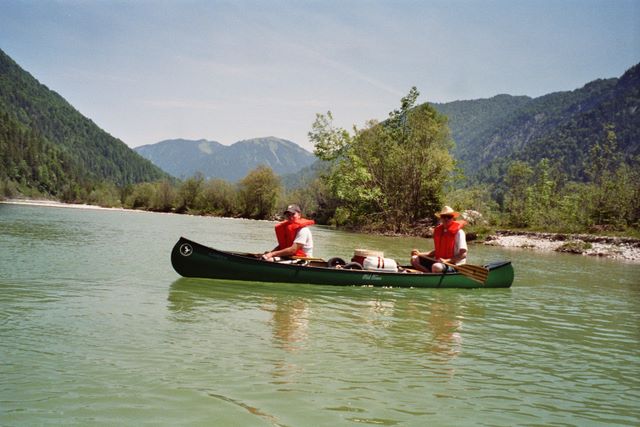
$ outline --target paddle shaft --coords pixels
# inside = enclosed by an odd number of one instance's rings
[[[457,265],[441,260],[439,261],[433,258],[422,255],[417,255],[422,258],[426,259],[435,263],[438,262],[450,267],[454,269],[461,274],[471,279],[484,284],[488,276],[488,269],[485,267],[475,265],[467,264],[463,264]]]
[[[453,268],[457,268],[459,266],[452,263],[447,262],[443,260],[438,260],[434,258],[422,254],[418,254],[419,257],[426,260],[430,261],[434,263],[440,263],[449,266]]]
[[[292,256],[290,257],[285,257],[283,258],[288,258],[296,260],[302,260],[320,262],[326,262],[324,259],[315,257],[314,257]],[[255,253],[249,253],[231,252],[236,255],[245,256],[255,258],[261,258],[263,254]]]
[[[293,256],[290,258],[297,260],[303,260],[321,262],[326,262],[324,259],[315,257],[309,257],[297,256]]]

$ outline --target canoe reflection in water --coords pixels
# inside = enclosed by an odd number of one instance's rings
[[[267,297],[263,305],[264,310],[273,313],[270,322],[272,326],[274,342],[276,346],[288,351],[297,351],[304,348],[304,343],[308,338],[309,316],[310,313],[308,301],[302,298],[296,298],[285,300],[271,297]]]
[[[462,327],[462,316],[458,316],[455,309],[452,305],[439,302],[433,302],[427,316],[427,322],[432,338],[431,342],[426,344],[425,351],[426,353],[442,355],[447,359],[453,358],[460,353],[462,346],[462,337],[461,333]]]
[[[402,352],[419,360],[426,360],[425,369],[436,369],[432,363],[446,363],[461,353],[464,340],[463,325],[468,316],[485,317],[481,306],[471,304],[465,295],[456,292],[438,293],[421,290],[401,290],[370,288],[301,287],[289,284],[244,283],[240,287],[233,281],[181,278],[174,282],[169,293],[169,310],[174,321],[216,325],[216,330],[232,329],[237,333],[246,333],[247,338],[254,340],[258,324],[265,325],[271,338],[271,347],[295,355],[315,347],[326,351],[343,348],[346,340],[351,344],[377,348],[383,351]],[[274,376],[287,376],[299,371],[293,359],[274,357]]]
[[[446,362],[454,358],[462,351],[463,339],[462,333],[465,307],[459,305],[457,299],[441,298],[437,296],[423,294],[410,298],[382,298],[366,301],[359,315],[359,319],[363,324],[373,326],[368,331],[359,333],[377,347],[398,348],[419,358],[427,357],[430,361],[441,362]],[[380,331],[388,331],[382,335]]]

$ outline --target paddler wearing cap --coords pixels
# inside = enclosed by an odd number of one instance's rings
[[[301,209],[297,204],[292,204],[287,206],[284,212],[285,220],[279,223],[275,227],[275,231],[278,242],[278,245],[273,250],[262,255],[262,258],[269,261],[273,261],[277,257],[283,258],[295,256],[302,257],[313,257],[313,239],[309,226],[315,224],[315,221],[307,219],[301,218]]]
[[[462,220],[455,220],[460,214],[448,206],[444,206],[441,212],[435,214],[441,220],[439,225],[435,227],[433,235],[435,248],[431,251],[426,253],[421,253],[416,249],[412,250],[411,255],[411,264],[416,269],[425,272],[441,273],[446,271],[451,268],[441,262],[442,261],[452,264],[457,265],[465,264],[468,251],[465,232],[461,229],[466,225],[466,221]]]

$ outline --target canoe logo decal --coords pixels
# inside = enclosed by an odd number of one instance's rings
[[[186,243],[180,246],[179,250],[182,256],[189,256],[193,253],[193,249],[191,245]]]
[[[364,274],[362,277],[363,280],[367,280],[376,281],[382,280],[382,277],[378,275],[374,274]]]

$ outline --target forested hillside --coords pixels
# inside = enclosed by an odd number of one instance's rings
[[[266,137],[240,141],[228,146],[212,141],[201,140],[193,141],[181,139],[163,141],[158,143],[137,147],[136,151],[173,176],[183,179],[194,176],[198,172],[202,173],[205,178],[219,178],[234,182],[243,178],[251,171],[260,166],[266,166],[272,169],[278,175],[293,173],[312,164],[316,160],[312,154],[291,141],[273,137]]]
[[[139,182],[159,179],[166,176],[160,169],[134,152],[121,141],[108,134],[76,110],[63,98],[43,85],[0,50],[0,181],[6,186],[16,186],[22,190],[35,189],[40,193],[73,199],[89,192],[98,184],[110,183],[120,186]]]
[[[608,130],[614,130],[617,140],[617,148],[629,162],[640,153],[640,64],[629,69],[622,77],[590,82],[583,87],[572,91],[552,93],[538,98],[518,97],[503,95],[484,100],[460,101],[444,104],[434,104],[436,109],[449,117],[449,123],[456,146],[454,154],[466,176],[471,178],[471,182],[489,182],[500,183],[509,165],[517,159],[533,166],[546,157],[551,163],[551,167],[561,169],[568,180],[584,181],[587,177],[585,173],[585,166],[589,161],[589,154],[594,146],[606,139]]]

